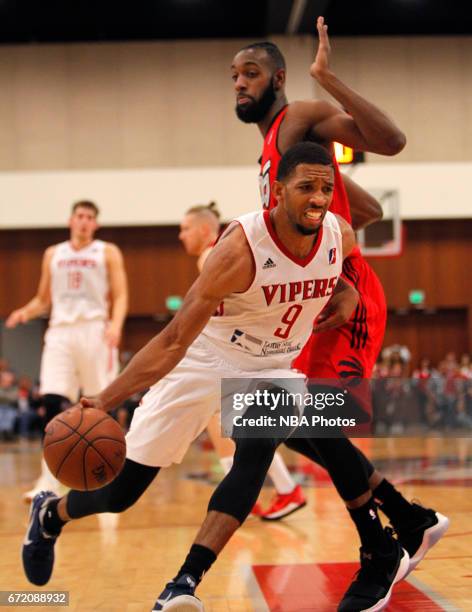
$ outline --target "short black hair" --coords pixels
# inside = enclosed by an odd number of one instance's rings
[[[316,143],[303,141],[296,144],[289,148],[283,155],[279,163],[277,174],[277,180],[282,181],[290,175],[299,164],[319,164],[333,167],[333,162],[332,157],[326,148]]]
[[[279,48],[274,43],[267,41],[253,43],[242,48],[239,52],[251,49],[261,49],[265,51],[269,57],[276,71],[277,70],[282,69],[286,70],[286,64],[285,59]]]

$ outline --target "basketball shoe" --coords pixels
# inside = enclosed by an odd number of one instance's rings
[[[256,502],[253,507],[249,515],[249,517],[258,517],[262,516],[263,512],[263,510],[259,502]]]
[[[274,498],[269,508],[260,515],[262,520],[271,521],[279,520],[306,506],[306,499],[300,485],[296,485],[293,491],[287,494],[283,494],[277,493]]]
[[[48,582],[52,573],[54,562],[54,547],[57,537],[49,534],[44,530],[43,525],[44,516],[47,510],[47,505],[50,500],[57,499],[56,495],[49,491],[41,491],[33,500],[31,507],[30,520],[22,548],[22,558],[24,571],[29,581],[35,585],[42,586]]]
[[[385,609],[391,597],[393,586],[405,577],[409,570],[409,555],[392,536],[392,530],[387,527],[386,531],[391,542],[391,552],[384,554],[377,551],[369,551],[362,547],[360,549],[361,566],[338,607],[338,612],[376,612]]]
[[[154,605],[152,612],[162,611],[165,612],[203,612],[204,608],[202,602],[193,594],[197,585],[196,580],[189,574],[184,574],[177,579],[169,582],[158,598]]]
[[[449,519],[445,516],[431,509],[427,509],[415,503],[411,503],[414,513],[413,518],[407,523],[393,525],[400,544],[408,553],[410,557],[409,569],[408,574],[419,564],[429,550],[437,543],[447,530],[449,525]]]

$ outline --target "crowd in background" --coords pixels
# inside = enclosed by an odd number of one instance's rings
[[[10,367],[6,359],[0,359],[0,441],[12,441],[18,438],[30,439],[41,437],[46,424],[44,407],[42,406],[39,390],[39,383],[24,375],[17,376]],[[128,428],[135,409],[139,404],[142,394],[137,394],[124,402],[122,406],[118,407],[112,414],[121,425],[126,432]],[[123,368],[132,356],[125,352],[121,356],[121,364]]]
[[[43,426],[44,411],[41,406],[38,386],[27,376],[18,376],[10,369],[7,361],[3,359],[0,362],[0,440],[13,440],[18,435],[22,437],[32,437],[39,434]]]
[[[407,347],[393,346],[385,348],[375,370],[372,386],[373,394],[373,411],[376,434],[401,434],[408,430],[417,428],[444,431],[472,429],[472,364],[470,355],[464,354],[458,359],[454,352],[449,352],[438,364],[433,365],[430,359],[423,358],[416,368],[412,367],[410,354]]]
[[[384,349],[375,369],[372,384],[373,420],[376,434],[402,434],[409,431],[428,430],[446,431],[463,430],[472,430],[472,361],[470,355],[464,354],[458,359],[455,353],[449,352],[436,366],[427,358],[423,358],[416,368],[412,367],[410,351],[405,346],[392,346]],[[23,375],[17,376],[10,368],[6,360],[0,358],[0,440],[10,440],[39,437],[44,428],[44,410],[41,404],[38,383]],[[142,394],[137,394],[118,407],[113,414],[124,430],[128,429],[134,410],[139,404]],[[121,361],[123,367],[132,355],[123,352]]]

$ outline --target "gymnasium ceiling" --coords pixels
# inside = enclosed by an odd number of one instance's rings
[[[293,33],[298,34],[312,33],[316,16],[325,15],[331,35],[455,35],[472,34],[472,4],[470,0],[161,0],[0,0],[0,44],[21,43],[172,39],[177,38],[240,38],[261,39],[273,34]]]

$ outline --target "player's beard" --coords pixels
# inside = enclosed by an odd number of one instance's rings
[[[237,103],[235,110],[237,115],[240,120],[246,123],[258,123],[264,119],[276,99],[276,92],[272,78],[267,87],[263,92],[259,100],[243,105],[238,105]]]

